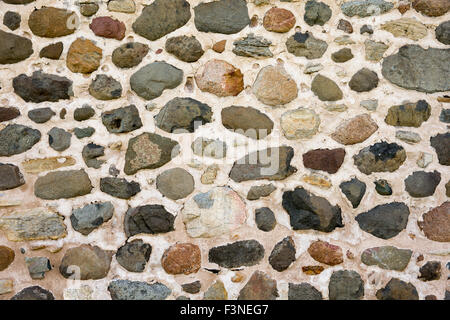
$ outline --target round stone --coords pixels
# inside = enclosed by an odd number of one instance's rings
[[[173,200],[176,200],[184,198],[193,192],[194,188],[194,179],[191,174],[187,171],[181,168],[174,168],[165,171],[158,175],[156,179],[156,185],[158,190],[165,196]]]

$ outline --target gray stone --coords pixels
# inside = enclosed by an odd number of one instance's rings
[[[80,139],[88,137],[90,137],[95,133],[95,129],[92,127],[88,127],[84,128],[74,128],[74,133],[77,138]]]
[[[133,131],[141,128],[143,124],[139,115],[139,112],[135,105],[131,105],[116,109],[102,113],[102,122],[106,128],[110,133],[125,133]]]
[[[21,21],[21,17],[19,13],[10,11],[8,11],[4,14],[3,19],[3,24],[13,31],[19,28],[20,26]]]
[[[296,259],[295,255],[296,251],[295,244],[291,236],[285,238],[276,244],[273,249],[269,257],[269,263],[275,271],[281,272],[289,268],[289,267]]]
[[[421,198],[431,196],[434,194],[437,187],[441,180],[441,174],[436,170],[433,172],[417,171],[408,176],[405,180],[405,189],[411,197],[417,198]]]
[[[122,94],[122,87],[120,82],[111,77],[104,74],[98,74],[95,78],[91,83],[89,87],[89,91],[90,95],[99,100],[111,100],[120,98]]]
[[[386,52],[389,47],[389,46],[382,42],[377,42],[369,39],[364,42],[365,48],[365,59],[369,61],[380,61],[383,57],[384,53]]]
[[[245,37],[239,40],[233,42],[234,47],[232,52],[239,56],[258,58],[263,57],[273,57],[273,53],[270,50],[269,46],[273,43],[266,39],[261,36],[255,36],[252,32]]]
[[[111,296],[112,300],[164,300],[171,294],[171,290],[168,287],[161,283],[157,282],[150,284],[145,282],[125,280],[115,280],[109,283],[108,290]]]
[[[381,195],[385,196],[389,196],[393,194],[392,188],[388,181],[384,179],[379,179],[375,181],[374,180],[375,188],[376,192]]]
[[[60,152],[65,150],[69,148],[70,147],[72,134],[68,132],[63,129],[55,127],[53,127],[48,133],[49,138],[48,139],[49,144],[51,148],[55,150]]]
[[[418,278],[422,281],[430,281],[439,280],[441,277],[441,263],[438,261],[428,261],[427,263],[422,266],[419,270],[420,274]]]
[[[148,53],[150,49],[149,49],[148,45],[136,42],[128,42],[115,49],[112,54],[112,61],[117,67],[122,68],[132,68],[140,64],[144,58]]]
[[[378,86],[379,79],[377,73],[366,68],[363,68],[353,75],[349,83],[349,87],[354,91],[359,92],[366,92],[370,91]]]
[[[230,106],[222,109],[221,114],[222,124],[227,129],[253,139],[264,139],[271,133],[274,126],[273,121],[264,113],[252,107]]]
[[[198,137],[200,138],[195,139],[193,143],[191,144],[191,148],[194,154],[203,157],[209,157],[218,159],[226,157],[227,151],[227,144],[219,139],[210,139],[202,137]]]
[[[288,292],[288,300],[323,300],[322,293],[315,288],[315,287],[310,284],[305,282],[305,283],[296,284],[292,283],[289,283]]]
[[[190,63],[191,62],[195,62],[199,60],[204,53],[201,43],[197,40],[195,36],[187,36],[184,35],[175,37],[168,38],[165,44],[165,48],[167,52],[172,54],[182,61]]]
[[[365,17],[379,15],[385,13],[389,11],[393,8],[394,4],[383,0],[358,0],[356,1],[352,1],[346,2],[341,5],[341,9],[343,13],[347,16],[352,17],[356,15],[359,17]]]
[[[104,223],[108,221],[112,218],[114,211],[114,207],[111,202],[96,202],[98,203],[89,204],[81,208],[76,209],[72,211],[70,218],[73,229],[77,231],[86,236],[99,227]]]
[[[32,287],[27,287],[23,289],[11,298],[11,300],[55,300],[54,295],[49,291],[39,286],[30,286]]]
[[[369,111],[376,111],[376,110],[378,106],[378,100],[374,99],[367,99],[369,100],[364,100],[360,102],[360,106],[363,107]]]
[[[38,143],[41,137],[41,133],[37,130],[23,125],[17,124],[10,124],[0,131],[0,156],[4,157],[6,156],[8,157],[13,155],[20,154],[31,149],[36,143]]]
[[[337,101],[343,99],[343,94],[341,90],[336,83],[332,80],[326,77],[319,74],[314,79],[311,84],[311,89],[316,96],[322,101]]]
[[[32,279],[44,279],[45,275],[45,273],[51,270],[52,268],[50,261],[47,257],[25,257],[25,262],[28,269],[30,275]]]
[[[266,197],[270,195],[272,192],[276,190],[276,187],[272,184],[265,184],[267,185],[256,186],[252,186],[248,192],[247,196],[247,200],[258,200],[262,197]]]
[[[82,121],[87,120],[94,116],[95,115],[95,111],[91,106],[87,105],[83,105],[82,107],[75,109],[74,114],[74,119],[77,121]]]
[[[387,124],[395,126],[420,127],[422,123],[428,120],[431,114],[431,106],[424,100],[420,100],[415,103],[403,103],[405,104],[390,107],[386,116],[385,121]]]
[[[366,191],[366,184],[356,178],[352,178],[351,180],[344,182],[342,182],[339,186],[341,190],[347,198],[351,203],[353,207],[353,208],[357,208],[359,205]]]
[[[16,188],[21,186],[25,184],[25,181],[23,176],[21,172],[20,171],[19,167],[13,164],[6,164],[0,163],[0,191],[8,190]]]
[[[51,172],[37,179],[34,186],[34,194],[39,198],[49,200],[66,199],[85,195],[90,193],[93,188],[89,177],[83,169],[78,170],[58,171]]]
[[[261,207],[263,208],[256,209],[255,212],[255,222],[258,228],[259,229],[266,232],[272,231],[275,227],[277,223],[275,216],[275,215],[272,210],[266,207]]]
[[[361,261],[366,265],[371,266],[375,265],[383,269],[390,270],[401,271],[405,270],[411,259],[412,251],[408,249],[401,249],[391,246],[385,246],[381,247],[376,247],[367,249],[362,253],[361,257]]]
[[[447,45],[450,45],[450,20],[443,22],[439,25],[438,26],[435,31],[436,39],[440,42]]]
[[[364,148],[357,154],[353,156],[354,162],[360,171],[368,175],[374,172],[394,172],[406,161],[406,153],[403,147],[395,143],[388,143],[383,141]]]
[[[143,272],[150,257],[152,250],[152,246],[146,243],[139,239],[138,239],[128,242],[117,250],[116,257],[117,262],[124,268],[128,271],[133,272]]]
[[[396,278],[392,278],[387,284],[384,288],[380,289],[376,292],[376,296],[378,300],[419,300],[419,296],[417,291],[415,287],[411,283],[407,283],[403,281]]]
[[[287,39],[286,45],[288,52],[298,57],[305,57],[308,59],[317,59],[321,58],[324,54],[328,47],[327,42],[316,38],[309,32],[303,33],[297,32]]]
[[[449,166],[450,164],[450,132],[448,132],[444,134],[438,134],[430,138],[430,142],[432,147],[434,148],[436,153],[438,157],[438,160],[441,165]]]
[[[129,199],[141,191],[140,184],[134,181],[128,182],[125,178],[120,178],[110,177],[100,178],[100,190],[114,197],[122,199]]]
[[[0,65],[5,64],[13,64],[24,60],[31,56],[33,53],[32,43],[30,39],[26,38],[10,33],[0,30],[0,43],[3,43],[0,47]]]
[[[330,19],[332,15],[332,11],[328,5],[322,2],[316,2],[315,0],[311,0],[306,2],[305,9],[304,20],[309,26],[318,25],[322,26]]]
[[[352,59],[353,59],[354,56],[350,48],[343,48],[336,52],[332,53],[331,57],[334,62],[339,63],[344,63]]]
[[[42,108],[31,110],[28,113],[28,117],[34,122],[39,124],[44,123],[48,121],[56,114],[51,108],[45,107],[46,108]]]
[[[236,268],[246,266],[250,266],[257,265],[263,259],[264,255],[264,248],[258,241],[254,240],[242,240],[244,241],[239,241],[229,244],[212,248],[209,251],[208,258],[210,263],[215,263],[222,267],[227,268]]]
[[[271,278],[265,273],[261,271],[255,271],[252,275],[249,280],[246,284],[241,290],[237,299],[240,300],[276,300],[279,296],[277,285],[277,281]]]
[[[195,294],[200,292],[201,286],[201,282],[197,280],[193,282],[184,284],[181,285],[183,290],[184,291],[191,294]]]
[[[364,294],[364,283],[360,275],[356,271],[346,270],[341,270],[335,271],[331,275],[328,288],[329,288],[329,300],[358,300],[363,298]]]
[[[97,13],[98,9],[99,11],[99,6],[97,3],[93,2],[84,2],[79,4],[80,8],[80,13],[84,16],[88,17],[92,16]]]
[[[175,217],[170,213],[161,205],[147,205],[128,209],[125,215],[124,226],[126,236],[129,237],[142,233],[151,234],[155,234],[166,233],[174,230],[174,223]]]
[[[450,109],[442,109],[440,114],[439,119],[440,121],[446,123],[450,123]]]
[[[173,168],[163,172],[157,176],[156,181],[156,187],[162,194],[170,199],[175,200],[181,199],[186,197],[194,191],[194,179],[191,174],[187,171],[181,168]]]
[[[396,138],[405,142],[409,144],[413,144],[417,143],[421,141],[421,138],[419,134],[411,131],[398,130],[397,132],[396,130]]]

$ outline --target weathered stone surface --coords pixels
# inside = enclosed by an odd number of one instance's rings
[[[65,100],[69,99],[73,96],[72,85],[72,81],[67,78],[41,72],[42,71],[35,71],[30,77],[25,74],[21,74],[13,79],[14,92],[21,97],[24,101],[37,103],[44,102],[56,102],[60,100]]]
[[[41,133],[37,130],[29,127],[18,124],[10,124],[0,131],[0,156],[10,156],[22,153],[29,150],[37,143],[38,143],[41,137]]]
[[[129,199],[141,191],[140,184],[134,181],[130,182],[123,178],[110,177],[100,178],[100,190],[114,197],[122,199]]]
[[[255,240],[244,240],[216,247],[211,248],[209,251],[208,258],[209,262],[215,263],[224,268],[237,268],[245,266],[250,266],[257,265],[263,259],[265,251],[263,246],[259,242]]]
[[[210,139],[202,137],[198,137],[200,138],[195,139],[193,143],[191,144],[191,148],[194,154],[200,156],[205,157],[209,157],[218,159],[226,157],[227,151],[227,144],[219,139]]]
[[[44,279],[45,275],[45,273],[51,270],[52,268],[50,261],[47,257],[25,257],[25,263],[28,269],[31,278],[34,279]]]
[[[49,291],[39,286],[30,286],[32,287],[27,287],[23,289],[11,298],[11,300],[55,300],[54,295]]]
[[[14,261],[15,255],[14,251],[8,247],[4,246],[0,246],[0,271],[2,271],[8,268],[13,261]]]
[[[275,271],[281,272],[289,268],[289,267],[296,259],[295,254],[296,256],[296,251],[295,244],[292,237],[286,237],[275,245],[269,257],[269,263]]]
[[[304,175],[303,175],[301,179],[302,181],[311,185],[326,189],[327,189],[331,188],[332,184],[331,180],[324,174],[318,172],[312,171],[311,172]]]
[[[128,209],[125,215],[124,224],[125,233],[128,238],[141,233],[154,234],[166,233],[174,230],[174,223],[175,217],[170,213],[161,205],[147,205]]]
[[[143,67],[131,76],[130,81],[131,89],[139,96],[147,100],[151,100],[161,96],[164,90],[176,88],[183,81],[183,71],[163,61],[157,61]]]
[[[352,178],[351,180],[344,182],[342,182],[339,186],[341,190],[347,198],[351,203],[353,207],[353,208],[357,208],[359,205],[365,193],[366,189],[366,184],[356,178]]]
[[[195,184],[194,179],[190,173],[184,169],[180,168],[173,168],[165,171],[158,175],[156,179],[156,187],[162,194],[170,199],[175,200],[181,199],[186,197],[194,191],[194,186]]]
[[[328,47],[327,42],[316,38],[309,32],[303,33],[297,32],[287,39],[286,45],[288,52],[298,57],[305,57],[308,59],[317,59],[321,58],[324,54]]]
[[[195,294],[200,292],[201,286],[201,282],[197,280],[197,281],[192,282],[190,283],[182,284],[181,286],[184,292],[190,293],[191,294]]]
[[[341,247],[331,244],[327,242],[318,240],[312,243],[308,248],[308,252],[314,260],[332,266],[340,264],[343,262],[343,253]]]
[[[4,14],[3,19],[3,24],[13,31],[19,28],[20,26],[21,21],[21,17],[19,13],[11,11],[8,11]]]
[[[399,271],[403,271],[408,265],[412,255],[412,251],[408,249],[401,249],[391,246],[384,246],[382,247],[377,247],[366,249],[361,255],[361,261],[365,264],[369,266],[375,265],[382,269]]]
[[[336,52],[332,53],[331,57],[334,62],[339,63],[343,63],[348,61],[354,58],[354,56],[350,48],[343,48]]]
[[[9,4],[18,5],[23,5],[36,1],[34,0],[4,0],[2,1]]]
[[[83,147],[82,152],[82,156],[85,163],[87,167],[98,169],[100,168],[103,163],[105,163],[105,160],[100,160],[97,158],[104,156],[104,152],[105,148],[102,146],[91,143],[90,143]]]
[[[28,25],[33,34],[42,37],[52,38],[65,36],[74,33],[77,26],[76,22],[78,17],[74,12],[62,9],[51,7],[45,7],[45,6],[39,9],[35,9],[30,15],[28,21]]]
[[[205,92],[208,92],[216,95],[220,97],[233,96],[237,96],[244,88],[243,75],[240,70],[223,60],[212,59],[207,62],[201,67],[200,67],[195,75],[195,80],[199,89]]]
[[[332,273],[330,279],[328,288],[329,290],[329,300],[358,300],[363,298],[364,294],[364,283],[360,275],[356,271],[346,270],[340,270]]]
[[[201,265],[201,254],[200,249],[197,245],[189,243],[178,243],[168,248],[164,253],[161,259],[161,264],[164,270],[169,274],[177,275],[178,274],[182,274],[186,275],[190,274],[195,273],[200,269]]]
[[[305,282],[306,283],[295,284],[293,283],[289,283],[288,292],[288,300],[321,300],[323,299],[322,295],[323,294],[310,284]]]
[[[335,101],[343,99],[343,94],[341,90],[337,84],[332,80],[326,77],[319,74],[314,79],[311,84],[311,89],[316,96],[322,101]]]
[[[0,295],[6,294],[12,292],[13,292],[14,288],[14,283],[12,279],[1,279],[0,282]]]
[[[254,83],[252,88],[253,92],[259,101],[271,106],[283,105],[288,103],[298,97],[298,89],[295,81],[286,71],[282,66],[266,66],[260,70]]]
[[[174,157],[179,154],[179,144],[175,141],[157,134],[144,132],[140,135],[129,140],[128,147],[125,157],[125,164],[124,171],[127,175],[131,175],[143,169],[153,169],[158,168],[169,162]]]
[[[368,39],[364,42],[365,48],[365,59],[369,61],[376,61],[376,62],[380,61],[383,57],[389,46],[382,42],[378,42]]]
[[[269,48],[272,42],[266,39],[261,36],[255,36],[252,32],[245,37],[240,39],[233,42],[234,47],[232,52],[239,56],[249,57],[256,58],[273,57],[273,55]]]
[[[126,243],[118,249],[115,256],[118,263],[124,268],[128,271],[133,272],[143,272],[150,257],[152,251],[152,247],[150,244],[144,243],[141,239],[137,239]]]
[[[102,121],[109,133],[125,133],[133,131],[141,128],[143,124],[139,115],[139,112],[135,105],[130,105],[128,106],[108,111],[102,113]]]
[[[122,94],[122,86],[119,81],[116,80],[112,77],[108,76],[104,74],[98,74],[94,80],[91,83],[89,87],[89,94],[95,98],[99,100],[111,100],[120,98]]]
[[[441,276],[441,263],[438,261],[429,261],[419,269],[420,274],[418,278],[422,281],[428,281],[439,280]]]
[[[127,13],[134,13],[136,10],[136,5],[134,1],[135,0],[110,0],[107,7],[109,11]]]
[[[114,211],[114,207],[111,202],[96,202],[98,203],[89,204],[83,207],[73,210],[70,218],[73,229],[77,231],[86,236],[99,227],[104,223],[108,221],[112,218]]]
[[[396,278],[392,278],[386,285],[384,288],[380,289],[376,292],[376,296],[378,300],[419,300],[419,296],[417,291],[415,287],[411,283],[407,283],[403,281]]]
[[[374,172],[393,172],[399,168],[403,164],[406,159],[406,153],[403,147],[395,143],[389,143],[382,141],[371,146],[363,148],[359,153],[353,156],[354,162],[360,171],[368,175]]]
[[[450,202],[448,201],[433,209],[423,214],[422,221],[418,221],[418,225],[428,239],[435,241],[442,242],[450,242]]]
[[[69,156],[61,156],[59,157],[52,157],[40,159],[30,159],[23,162],[21,164],[25,171],[25,172],[34,174],[57,169],[64,167],[73,165],[76,163],[75,159]]]
[[[306,168],[325,171],[331,174],[333,174],[337,172],[341,166],[344,160],[345,154],[345,149],[341,148],[335,149],[318,149],[309,151],[303,155],[303,163]]]
[[[288,139],[307,139],[312,137],[318,132],[320,124],[320,117],[314,110],[305,108],[299,108],[294,110],[288,111],[283,114],[280,119],[281,128],[285,137]]]
[[[337,28],[339,30],[341,30],[345,32],[350,34],[353,33],[353,28],[352,24],[348,20],[342,19],[340,19]]]
[[[319,197],[309,192],[300,186],[291,191],[286,191],[283,195],[282,206],[288,213],[290,217],[290,223],[294,231],[295,230],[306,230],[311,229],[326,232],[332,232],[335,228],[344,226],[342,222],[341,210],[339,206],[332,206],[325,198]]]
[[[440,121],[446,123],[450,123],[450,109],[442,109],[440,114],[439,119]]]
[[[435,33],[436,39],[440,42],[447,45],[450,45],[450,20],[449,20],[442,23],[436,28]]]
[[[392,195],[393,192],[391,187],[388,181],[384,179],[379,179],[375,181],[374,180],[375,188],[376,192],[379,194],[384,196],[388,196]]]
[[[332,11],[328,5],[322,2],[318,2],[314,0],[310,0],[306,2],[305,7],[304,21],[310,26],[317,25],[323,26],[332,16]]]
[[[405,37],[416,41],[426,37],[428,31],[426,26],[420,22],[415,18],[400,18],[400,19],[389,21],[381,25],[381,29],[387,31],[391,33],[396,37]]]
[[[34,186],[34,193],[36,197],[47,200],[66,199],[85,195],[90,193],[93,187],[87,174],[83,169],[78,170],[58,171],[51,172],[37,179]]]
[[[413,8],[424,15],[431,17],[436,17],[441,16],[447,13],[450,9],[450,3],[446,0],[413,0],[412,3]]]
[[[148,45],[142,43],[136,42],[129,42],[122,45],[115,49],[112,54],[112,61],[117,67],[122,68],[131,68],[136,66],[140,64],[145,56],[147,55],[150,49],[149,49]]]
[[[442,49],[432,48],[424,49],[417,45],[406,45],[401,47],[397,53],[383,59],[382,70],[383,76],[392,83],[406,89],[429,93],[448,91],[450,90],[450,70],[447,62],[450,58],[450,49]]]
[[[48,141],[51,148],[55,150],[60,152],[65,150],[69,148],[70,147],[71,139],[72,134],[68,132],[63,129],[55,127],[53,127],[48,133]]]
[[[341,123],[332,134],[331,137],[336,141],[342,144],[347,145],[351,145],[363,142],[367,139],[378,130],[378,126],[374,120],[367,114],[362,114],[347,120]]]
[[[93,41],[87,39],[77,38],[71,45],[68,52],[66,62],[68,69],[73,72],[78,73],[89,74],[98,69],[102,58],[102,49],[96,46]]]
[[[297,171],[297,169],[290,165],[292,159],[294,155],[294,151],[292,147],[284,146],[266,149],[253,152],[238,160],[234,164],[229,174],[230,178],[236,182],[239,182],[251,180],[259,180],[263,179],[270,180],[282,180],[288,177]]]
[[[266,12],[263,19],[263,25],[266,30],[274,32],[283,33],[287,32],[295,26],[296,20],[294,14],[290,11],[286,9],[282,8],[273,7]]]
[[[272,192],[276,190],[276,188],[272,183],[258,186],[252,186],[249,190],[247,196],[247,200],[257,200],[261,198],[261,197],[265,197],[269,196]]]
[[[352,17],[356,15],[359,17],[366,17],[370,16],[379,15],[387,12],[393,8],[394,4],[383,0],[359,0],[355,1],[349,1],[342,4],[341,7],[342,12],[347,16]]]
[[[0,107],[0,122],[2,122],[12,120],[20,116],[20,112],[17,108],[13,107]]]
[[[82,121],[87,120],[94,116],[95,115],[95,111],[91,106],[87,105],[83,105],[82,107],[75,109],[74,114],[74,120],[78,121]]]
[[[93,19],[89,26],[96,36],[107,38],[112,38],[118,40],[122,40],[125,36],[126,27],[124,23],[116,19],[110,17],[104,16],[106,17],[97,17]]]
[[[98,9],[99,11],[99,6],[97,3],[93,2],[84,2],[79,4],[80,8],[80,13],[84,16],[88,17],[92,16],[97,13]]]
[[[199,60],[204,53],[201,43],[197,40],[195,36],[187,36],[184,35],[175,37],[168,38],[165,44],[165,48],[167,52],[172,54],[176,56],[180,60],[186,62],[195,62]]]
[[[362,213],[355,217],[355,219],[358,223],[360,228],[376,237],[383,239],[390,239],[394,237],[406,228],[410,211],[406,204],[399,202],[390,203],[379,205],[366,212]]]
[[[438,160],[441,165],[449,166],[450,164],[450,133],[448,132],[444,134],[438,134],[430,138],[430,142],[432,147],[434,148],[436,153],[438,157]]]
[[[12,164],[6,164],[0,163],[0,191],[13,189],[21,186],[25,184],[25,181],[23,176],[18,167]]]
[[[421,198],[431,196],[434,194],[437,187],[441,180],[441,174],[435,170],[434,172],[416,171],[414,172],[405,179],[405,189],[411,197],[417,198]]]
[[[255,222],[258,228],[259,229],[266,232],[272,231],[275,227],[277,223],[275,216],[275,215],[272,210],[266,207],[264,207],[255,210]]]
[[[63,43],[61,42],[56,42],[58,43],[51,44],[41,49],[40,54],[39,52],[39,57],[43,58],[43,57],[54,60],[58,60],[60,57],[62,53],[63,49]]]
[[[125,280],[113,280],[108,286],[108,290],[111,296],[112,300],[165,300],[171,293],[171,289],[161,283],[157,282],[150,284],[145,282]]]
[[[205,32],[209,32],[227,34],[233,34],[238,32],[245,28],[251,22],[248,13],[247,2],[244,0],[220,0],[207,3],[201,3],[194,8],[195,17],[194,22],[198,31]]]
[[[50,239],[55,240],[67,236],[66,227],[64,223],[64,217],[56,213],[49,211],[44,208],[35,208],[29,210],[21,211],[17,211],[6,213],[0,216],[0,230],[4,231],[9,241],[21,241],[42,240],[46,240]]]
[[[191,98],[181,98],[177,97],[169,101],[154,118],[157,127],[169,133],[179,133],[194,132],[199,126],[212,122],[212,109],[206,104]]]
[[[231,106],[232,107],[223,108],[221,112],[222,123],[224,127],[236,133],[239,133],[254,139],[262,139],[268,136],[272,131],[274,124],[272,120],[265,114],[256,109],[251,107]]]
[[[206,290],[204,296],[203,295],[203,300],[228,300],[228,293],[222,281],[218,280],[217,280]]]
[[[154,41],[168,34],[185,25],[191,18],[190,6],[189,2],[182,0],[156,0],[151,4],[144,7],[141,14],[132,25],[133,30],[139,35],[151,41]]]
[[[349,83],[349,87],[354,91],[359,92],[366,92],[370,91],[378,86],[379,79],[377,73],[366,68],[363,68],[353,75]]]
[[[0,47],[0,64],[13,64],[24,60],[31,56],[33,53],[32,43],[30,39],[0,30],[0,42],[3,44]]]
[[[279,296],[276,280],[271,279],[267,274],[261,271],[255,271],[249,280],[239,293],[238,300],[276,300]]]
[[[431,114],[431,106],[424,100],[420,100],[415,103],[406,103],[402,105],[393,106],[389,108],[388,113],[385,119],[385,122],[390,125],[396,126],[419,127],[423,124],[422,123],[428,120]]]
[[[93,246],[84,244],[79,246],[68,249],[62,259],[59,270],[63,277],[71,279],[89,280],[90,279],[95,280],[105,278],[108,274],[113,253],[112,251],[107,251],[103,250],[97,246]]]

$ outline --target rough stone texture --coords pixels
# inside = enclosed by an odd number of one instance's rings
[[[340,124],[332,134],[331,137],[336,141],[342,144],[347,145],[351,145],[360,143],[366,140],[373,134],[377,131],[379,127],[369,114],[362,114],[350,119],[346,120]]]
[[[275,227],[277,223],[275,216],[275,215],[272,210],[266,207],[264,207],[255,210],[255,222],[258,228],[259,229],[266,232],[272,231]]]
[[[384,288],[380,289],[376,292],[376,296],[378,300],[419,300],[419,296],[417,291],[414,285],[408,282],[403,281],[396,278],[392,278],[386,285]]]
[[[141,207],[131,208],[126,212],[124,220],[124,227],[126,236],[130,237],[141,233],[154,234],[166,233],[174,230],[174,223],[175,217],[162,206],[160,205],[146,205]]]
[[[109,17],[97,17],[92,20],[89,26],[92,31],[93,31],[95,35],[106,38],[112,38],[118,40],[122,40],[125,36],[126,27],[124,23],[116,19]]]
[[[317,25],[323,26],[331,17],[332,11],[328,5],[322,2],[318,2],[314,0],[310,0],[306,2],[305,7],[304,21],[310,26]]]
[[[30,57],[33,53],[32,43],[29,39],[10,33],[0,30],[0,40],[2,44],[0,48],[0,64],[13,64],[24,60]]]
[[[266,30],[279,33],[283,33],[287,32],[294,27],[296,20],[295,16],[291,11],[281,8],[273,7],[266,12],[263,19],[263,25]]]
[[[437,187],[441,180],[441,175],[438,171],[430,172],[421,171],[417,171],[408,176],[405,180],[405,189],[411,197],[417,198],[421,198],[431,196],[434,194]]]
[[[405,37],[415,41],[419,40],[423,38],[427,35],[427,27],[414,18],[401,18],[396,20],[385,22],[381,27],[381,29],[387,31],[391,33],[396,37]]]
[[[112,300],[164,300],[171,294],[171,290],[165,285],[161,283],[157,282],[150,284],[145,282],[125,280],[113,280],[108,286],[108,290],[110,294]]]
[[[221,113],[222,123],[224,127],[234,132],[239,133],[254,139],[263,139],[271,133],[274,126],[273,121],[265,114],[256,109],[249,107],[232,106],[222,109]]]
[[[261,197],[265,197],[269,196],[272,192],[276,190],[276,187],[272,184],[265,184],[267,185],[256,186],[252,186],[248,192],[247,196],[247,200],[257,200],[261,198]]]
[[[16,188],[21,186],[25,184],[25,181],[23,176],[18,167],[12,164],[6,164],[0,163],[0,191],[8,190]]]
[[[261,261],[264,256],[265,251],[263,246],[259,242],[255,240],[244,240],[229,244],[212,248],[209,251],[208,258],[209,262],[215,263],[222,267],[227,268],[236,268],[244,266],[250,266],[257,265]]]
[[[55,300],[53,293],[39,286],[32,286],[23,289],[12,297],[11,300],[23,300],[27,301],[32,300]]]
[[[39,52],[39,57],[43,57],[54,60],[58,60],[60,58],[63,51],[63,43],[61,42],[56,42],[58,43],[51,44],[41,49],[40,54]]]
[[[337,172],[341,166],[344,160],[345,154],[345,149],[341,148],[331,150],[329,149],[318,149],[309,151],[303,155],[303,163],[306,168],[325,171],[331,174],[333,174]]]
[[[28,20],[28,24],[31,31],[36,35],[42,37],[51,38],[60,37],[72,34],[76,31],[76,26],[75,22],[77,17],[74,12],[63,9],[51,7],[43,7],[32,12]]]
[[[310,284],[308,283],[301,283],[299,284],[289,283],[288,294],[288,300],[321,300],[323,299],[322,295],[323,294]]]
[[[413,8],[417,11],[421,13],[426,16],[432,17],[436,17],[441,16],[448,12],[450,9],[450,3],[446,0],[413,0],[412,3]]]
[[[282,66],[268,66],[261,69],[253,85],[253,92],[259,101],[270,106],[284,105],[290,102],[296,98],[298,94],[297,86],[295,82]]]
[[[276,280],[271,279],[268,275],[263,272],[259,271],[255,271],[246,284],[241,290],[238,297],[238,300],[276,300],[279,296]]]
[[[436,39],[440,42],[447,45],[450,45],[450,21],[445,21],[438,26],[435,31]]]
[[[260,36],[256,36],[251,33],[245,37],[241,39],[237,40],[233,42],[234,47],[232,52],[238,56],[258,58],[273,57],[273,53],[270,50],[270,46],[272,42]]]
[[[438,261],[429,261],[419,269],[420,274],[418,278],[423,281],[430,281],[439,280],[441,276],[441,263]]]
[[[325,41],[316,38],[309,32],[304,33],[298,32],[293,35],[286,40],[286,45],[288,52],[298,57],[305,57],[308,59],[318,59],[322,57],[327,49],[329,45]]]
[[[377,247],[366,249],[361,255],[361,261],[365,264],[369,266],[375,265],[380,268],[388,270],[392,270],[401,271],[405,270],[411,259],[412,251],[408,249],[401,249],[391,246],[385,246],[381,247]]]
[[[356,271],[350,270],[340,270],[332,273],[329,284],[329,300],[358,300],[363,298],[364,294],[364,283],[360,275]]]
[[[122,68],[132,68],[140,64],[144,58],[149,52],[149,47],[145,44],[137,42],[129,42],[122,45],[114,50],[112,54],[112,61],[117,67]]]
[[[442,242],[450,242],[450,217],[449,213],[450,207],[450,202],[447,201],[437,207],[432,209],[424,214],[423,213],[422,220],[424,221],[418,221],[418,225],[428,239],[435,241]]]
[[[124,178],[110,177],[100,178],[100,190],[114,197],[122,199],[129,199],[134,196],[141,191],[140,184],[134,181],[128,181]]]
[[[81,208],[76,209],[72,211],[72,215],[70,217],[71,223],[73,228],[77,231],[84,235],[88,235],[89,234],[104,223],[108,221],[112,218],[114,211],[114,207],[111,202],[106,202],[102,203],[96,203],[87,205]]]
[[[236,96],[244,89],[243,75],[240,70],[227,62],[222,60],[212,59],[204,64],[197,72],[195,75],[195,80],[198,87],[202,91],[211,93],[219,97]]]
[[[181,168],[174,168],[165,171],[158,175],[156,179],[156,186],[159,191],[165,196],[173,200],[181,199],[186,197],[194,191],[194,179],[191,174],[187,171]]]
[[[390,2],[382,0],[358,0],[354,1],[350,1],[346,2],[341,5],[341,9],[344,14],[350,17],[356,16],[361,17],[365,17],[382,14],[387,12],[393,8],[394,4]]]
[[[200,250],[198,246],[190,243],[179,243],[172,246],[165,251],[161,259],[161,264],[164,270],[169,274],[182,274],[186,275],[190,274],[195,273],[200,269],[201,265],[201,254]]]
[[[118,249],[115,256],[117,261],[122,267],[131,272],[143,272],[150,257],[152,250],[152,246],[146,243],[139,239],[126,243]]]
[[[406,153],[403,147],[395,143],[389,143],[382,141],[371,146],[364,148],[357,154],[353,156],[354,162],[360,171],[368,175],[374,172],[392,172],[398,169],[406,160]]]
[[[176,37],[168,38],[165,44],[165,48],[167,52],[172,54],[182,61],[187,62],[195,62],[199,60],[204,53],[201,43],[193,36],[190,37],[186,36],[180,36]]]
[[[436,136],[432,136],[430,139],[431,146],[434,148],[438,158],[439,163],[442,165],[449,166],[450,164],[450,133],[448,132],[444,134],[437,134]]]
[[[276,244],[271,253],[269,257],[269,263],[275,271],[281,272],[289,268],[290,265],[296,260],[295,256],[296,252],[295,244],[292,237],[286,237],[281,241]]]
[[[332,266],[337,265],[343,262],[343,255],[342,250],[339,246],[333,245],[327,242],[321,241],[320,240],[311,244],[308,249],[308,252],[314,260]]]
[[[354,91],[359,92],[367,92],[372,90],[378,86],[379,79],[377,73],[366,68],[363,68],[356,73],[354,74],[349,83],[349,87]]]
[[[111,100],[120,98],[122,94],[122,87],[120,82],[109,76],[101,74],[96,76],[96,77],[91,83],[89,87],[89,93],[95,98],[99,100]]]
[[[103,56],[102,49],[95,45],[93,41],[86,39],[78,38],[71,44],[68,52],[66,62],[67,66],[72,72],[77,73],[89,74],[95,71],[99,68],[101,60]]]
[[[431,107],[425,100],[421,100],[415,103],[408,103],[401,105],[390,107],[386,116],[385,121],[387,124],[395,126],[420,127],[422,123],[426,121],[430,118],[431,112]]]
[[[314,110],[303,108],[298,108],[298,109],[285,112],[280,119],[281,128],[285,137],[290,140],[297,139],[307,139],[312,137],[318,132],[321,121],[319,116]]]
[[[51,148],[55,150],[60,152],[65,150],[69,148],[70,146],[71,138],[72,134],[68,132],[63,129],[54,127],[48,132],[48,141]]]
[[[55,171],[38,178],[35,183],[34,188],[34,192],[37,197],[47,200],[66,199],[82,196],[90,193],[93,187],[92,186],[91,181],[87,173],[82,169],[78,170]]]
[[[128,106],[109,111],[103,112],[101,116],[102,116],[102,121],[109,133],[125,133],[133,131],[138,129],[142,127],[142,122],[140,117],[139,112],[135,105],[130,105]]]
[[[318,98],[322,101],[335,101],[343,99],[343,94],[341,90],[336,83],[332,80],[326,77],[321,75],[317,75],[314,79],[311,85],[311,89]]]

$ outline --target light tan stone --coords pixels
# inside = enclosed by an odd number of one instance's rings
[[[312,137],[318,132],[320,124],[320,117],[313,110],[304,108],[299,108],[295,110],[288,111],[281,116],[281,128],[284,134],[287,139],[307,139]]]
[[[30,173],[35,174],[47,171],[55,170],[60,168],[74,165],[76,162],[74,158],[69,156],[57,156],[59,157],[54,157],[39,159],[32,159],[26,160],[22,162],[22,166],[26,173]]]
[[[381,29],[387,31],[391,33],[396,37],[405,37],[415,41],[419,40],[423,38],[427,35],[427,29],[425,25],[420,22],[415,18],[401,18],[399,19],[390,21],[384,24],[382,24]]]

